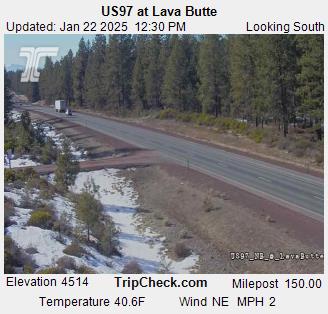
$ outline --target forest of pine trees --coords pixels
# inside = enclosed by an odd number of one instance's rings
[[[259,127],[268,121],[278,121],[286,137],[289,124],[297,118],[312,125],[321,123],[323,118],[324,96],[324,35],[149,35],[97,35],[91,43],[81,38],[77,52],[73,54],[71,50],[59,61],[54,62],[47,58],[38,83],[19,83],[20,73],[8,72],[12,90],[26,95],[33,101],[43,99],[49,104],[53,104],[55,99],[66,99],[74,106],[99,110],[108,110],[114,113],[121,113],[133,110],[137,112],[170,108],[180,111],[195,112],[211,115],[244,119]]]

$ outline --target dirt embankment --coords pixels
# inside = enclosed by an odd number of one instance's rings
[[[255,262],[230,260],[230,252],[249,252],[251,256],[256,252],[273,253],[323,253],[323,224],[303,216],[280,206],[192,170],[176,165],[162,164],[158,166],[152,166],[124,172],[132,179],[139,194],[140,212],[145,226],[151,226],[161,234],[166,235],[170,256],[175,257],[175,244],[181,242],[198,254],[200,258],[198,272],[203,273],[319,273],[323,272],[323,261],[289,261],[269,262],[259,261]],[[47,120],[77,144],[89,151],[90,158],[95,159],[131,154],[139,149],[130,145],[100,133],[66,121],[34,113],[31,115],[35,119]]]
[[[239,203],[226,187],[217,181],[206,176],[175,165],[164,165],[138,169],[130,174],[132,179],[139,194],[141,206],[140,210],[144,223],[151,226],[166,236],[168,247],[173,257],[176,243],[182,242],[200,255],[199,273],[318,273],[323,272],[323,260],[317,261],[262,261],[251,262],[231,260],[229,252],[249,252],[251,257],[256,252],[264,252],[266,256],[273,252],[277,258],[280,253],[286,254],[323,252],[323,227],[319,223],[305,217],[299,218],[296,214],[284,209],[286,215],[273,205],[263,199],[262,203],[259,199],[249,200],[242,205],[244,195],[240,195]],[[257,205],[251,208],[252,202]],[[264,206],[261,211],[258,206]],[[275,209],[279,212],[274,215]]]

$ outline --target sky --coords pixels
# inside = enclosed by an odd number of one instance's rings
[[[75,54],[78,48],[78,43],[82,36],[83,36],[85,40],[89,40],[92,41],[95,35],[72,34],[64,35],[60,34],[56,35],[55,34],[47,35],[33,35],[35,34],[28,35],[4,35],[4,58],[5,66],[7,67],[10,65],[21,65],[24,69],[26,62],[26,57],[19,57],[20,47],[59,47],[59,52],[57,57],[52,57],[53,61],[58,60],[65,55],[66,55],[70,48],[73,52]],[[45,60],[41,60],[39,66],[42,67]]]

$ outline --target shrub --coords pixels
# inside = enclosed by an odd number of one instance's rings
[[[324,160],[324,151],[323,146],[321,146],[315,156],[315,160],[318,165],[323,164]]]
[[[306,139],[299,139],[298,141],[297,139],[291,147],[290,150],[295,156],[299,157],[303,157],[308,149],[313,147],[312,143],[308,140]]]
[[[7,227],[11,225],[12,224],[12,220],[11,222],[10,217],[14,215],[15,211],[14,206],[14,204],[12,200],[5,197],[4,202],[4,226]]]
[[[276,146],[279,140],[279,136],[276,132],[272,131],[270,132],[264,137],[263,142],[264,143],[270,147],[272,147]]]
[[[64,212],[60,215],[59,219],[54,222],[53,230],[57,231],[60,235],[63,234],[70,236],[72,232],[72,228],[70,223],[71,217],[71,215],[70,215],[65,212]]]
[[[52,227],[53,225],[53,217],[51,212],[47,210],[37,210],[33,211],[28,222],[29,225],[36,226],[44,229],[48,229]]]
[[[38,271],[37,273],[40,274],[66,274],[66,271],[65,270],[61,268],[56,266],[52,266],[52,267],[45,268]]]
[[[6,236],[4,238],[4,273],[8,274],[11,273],[15,273],[14,271],[14,267],[17,266],[16,253],[18,250],[17,246],[14,243],[10,237]]]
[[[216,120],[217,119],[213,116],[202,113],[198,115],[196,122],[198,125],[213,126],[215,124]]]
[[[37,208],[39,202],[37,200],[33,200],[30,196],[30,193],[26,191],[24,191],[24,193],[21,198],[20,205],[20,207],[33,209]]]
[[[6,183],[10,183],[15,181],[16,180],[15,171],[13,169],[9,169],[8,168],[4,169],[4,182]]]
[[[93,268],[83,265],[81,266],[79,266],[76,271],[77,274],[96,274],[96,272]]]
[[[203,204],[203,208],[205,212],[209,212],[214,211],[220,209],[220,208],[214,205],[212,200],[210,196],[208,196],[204,199]]]
[[[185,122],[187,123],[192,121],[193,119],[193,117],[191,113],[186,112],[184,113],[178,113],[177,117],[176,119],[180,121]]]
[[[290,138],[281,138],[278,142],[277,147],[280,149],[284,150],[288,150],[291,144],[291,142]]]
[[[40,195],[39,193],[40,198],[48,200],[52,198],[56,192],[56,190],[55,186],[47,182],[46,180],[42,179],[42,180],[40,183]]]
[[[85,253],[85,250],[76,242],[72,242],[71,244],[66,247],[63,251],[65,254],[78,257],[82,257]]]
[[[249,132],[248,136],[257,143],[261,143],[265,135],[265,133],[264,129],[256,128],[258,129],[254,129]]]
[[[168,109],[161,110],[158,116],[158,118],[162,120],[165,119],[175,119],[177,115],[177,111],[173,109],[168,108]]]
[[[159,112],[158,119],[175,119],[184,122],[192,122],[198,125],[211,126],[216,126],[220,130],[224,131],[231,130],[239,134],[245,133],[248,128],[247,123],[230,118],[220,117],[216,117],[212,115],[203,113],[179,112],[173,109],[166,109]]]
[[[16,169],[15,171],[16,173],[16,177],[17,179],[22,181],[25,182],[32,178],[38,178],[39,176],[37,172],[32,168],[31,167],[27,167],[27,168],[20,169]]]
[[[179,242],[175,244],[174,251],[177,257],[180,258],[185,258],[191,255],[191,251],[183,242]]]
[[[4,272],[7,273],[15,273],[15,267],[24,267],[28,265],[32,270],[33,273],[34,264],[32,259],[20,249],[19,249],[15,243],[9,236],[5,236],[4,239]]]
[[[143,272],[139,264],[135,261],[131,261],[125,265],[122,271],[123,274],[138,274],[143,273]]]
[[[26,264],[24,264],[23,269],[24,274],[33,274],[35,270],[35,268],[32,264],[28,263]]]
[[[51,184],[45,179],[40,177],[31,177],[27,182],[26,187],[31,190],[32,189],[36,189],[40,190],[40,198],[46,199],[50,199],[55,193],[56,191],[55,187]]]
[[[76,269],[76,265],[75,261],[72,257],[66,256],[62,256],[62,257],[58,259],[56,263],[59,268],[64,269],[69,269],[74,270]]]
[[[53,141],[49,138],[48,137],[47,141],[41,150],[41,154],[40,161],[44,164],[49,164],[56,160],[57,159],[57,155],[58,153]]]

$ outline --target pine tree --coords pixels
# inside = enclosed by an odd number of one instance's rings
[[[283,135],[286,137],[288,133],[288,127],[290,118],[294,115],[295,103],[296,78],[297,64],[297,58],[295,40],[293,35],[286,36],[268,35],[267,50],[269,70],[273,93],[272,93],[274,108],[282,122],[283,126]]]
[[[93,226],[97,224],[99,221],[100,216],[103,209],[102,204],[97,200],[95,198],[91,193],[84,191],[77,197],[76,210],[77,218],[84,222],[86,226],[87,230],[87,240],[90,241],[90,232]]]
[[[297,77],[297,84],[298,82],[297,93],[301,104],[298,112],[304,116],[308,116],[318,122],[323,119],[324,101],[324,39],[323,35],[315,35],[311,36],[307,35],[302,35],[297,37],[297,46],[300,51],[300,57],[298,63],[300,71]]]
[[[112,35],[109,40],[108,47],[106,51],[106,60],[104,66],[104,74],[106,85],[107,107],[113,109],[118,112],[130,107],[131,101],[131,94],[132,76],[134,60],[134,44],[130,35]]]
[[[252,103],[254,98],[255,80],[255,54],[256,44],[254,47],[251,35],[233,35],[229,37],[229,62],[231,90],[232,101],[233,101],[231,113],[235,116],[252,120],[253,116]]]
[[[12,103],[10,91],[10,81],[8,77],[6,69],[4,69],[4,123],[7,124],[8,124],[10,120],[10,116],[9,115],[12,108]]]
[[[106,101],[106,94],[104,76],[104,67],[106,48],[106,37],[103,35],[96,35],[95,39],[91,47],[85,77],[85,100],[87,105],[91,108],[96,108],[101,109],[105,107]]]
[[[84,91],[85,79],[85,75],[88,61],[89,53],[89,48],[87,44],[85,42],[83,37],[82,37],[79,43],[79,47],[73,62],[72,74],[73,80],[73,91],[75,103],[78,106],[83,106],[85,101]]]
[[[227,85],[227,75],[225,65],[225,50],[223,38],[217,35],[206,35],[202,41],[200,47],[199,60],[198,65],[199,79],[200,81],[198,94],[202,107],[202,111],[205,113],[213,114],[218,117],[222,112],[222,104],[225,93],[225,88]]]
[[[163,101],[166,106],[182,111],[185,110],[187,105],[186,100],[186,96],[188,84],[188,57],[187,55],[181,39],[178,35],[173,35],[171,39],[172,50],[168,59],[166,68],[162,87]]]
[[[71,50],[70,49],[68,53],[61,61],[61,72],[62,88],[64,97],[63,98],[67,101],[68,105],[72,100],[73,102],[73,83],[72,72],[73,58],[73,54]]]
[[[48,104],[53,103],[56,98],[54,82],[54,65],[50,57],[46,57],[45,62],[44,68],[43,69],[40,73],[39,86],[40,84],[40,94],[41,98],[45,100]]]
[[[252,106],[252,111],[255,116],[255,122],[257,127],[260,121],[262,126],[263,127],[265,121],[274,114],[274,100],[273,96],[274,92],[273,86],[271,78],[271,74],[269,54],[267,50],[269,38],[268,36],[260,35],[258,36],[252,36],[252,46],[257,49],[253,49],[254,57],[254,78]]]
[[[152,35],[149,40],[147,44],[146,59],[147,57],[147,68],[145,76],[145,83],[147,103],[150,108],[159,108],[160,106],[161,87],[163,79],[163,69],[160,63],[161,40],[159,35]]]
[[[70,142],[67,140],[65,140],[62,145],[62,149],[60,150],[56,160],[55,181],[58,188],[64,191],[67,191],[69,187],[74,184],[76,176],[79,171],[79,166],[78,162],[74,159],[70,149]]]
[[[136,58],[133,70],[132,81],[132,97],[134,105],[143,110],[148,109],[147,105],[145,81],[146,64],[145,51],[146,48],[145,43],[145,36],[140,36],[142,37],[138,37],[136,45]]]
[[[104,68],[104,73],[106,88],[106,99],[107,107],[118,112],[120,108],[122,103],[121,84],[122,79],[121,74],[121,63],[120,44],[118,35],[114,35],[110,37],[108,46],[106,50],[106,54]]]

